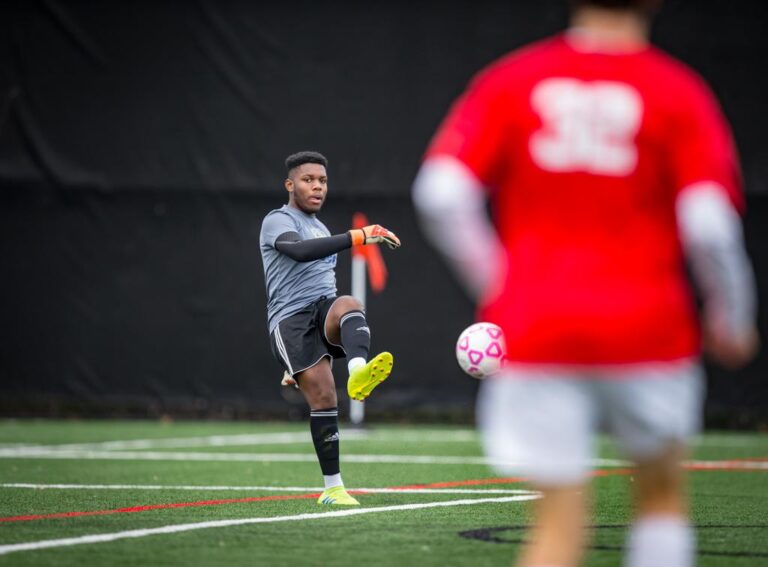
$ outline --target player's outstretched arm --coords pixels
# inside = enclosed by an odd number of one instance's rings
[[[353,229],[344,233],[325,237],[302,240],[297,232],[287,232],[280,235],[275,242],[275,248],[281,253],[298,262],[307,262],[321,259],[349,248],[354,245],[384,242],[391,248],[396,248],[400,246],[400,241],[394,233],[378,225],[371,225],[360,229]]]
[[[401,243],[398,237],[391,231],[377,224],[366,226],[360,229],[353,229],[348,231],[353,245],[362,245],[376,243],[385,243],[390,249],[394,249],[400,247]]]
[[[353,244],[348,233],[344,233],[325,237],[301,240],[299,234],[295,232],[287,232],[279,235],[275,242],[275,248],[281,253],[298,262],[307,262],[321,259],[349,248]]]

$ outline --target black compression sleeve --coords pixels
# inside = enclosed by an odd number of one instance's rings
[[[288,232],[277,237],[275,244],[275,248],[281,253],[298,262],[307,262],[321,259],[351,247],[351,239],[348,233],[339,234],[326,237],[304,240],[298,240],[299,236],[294,232]]]

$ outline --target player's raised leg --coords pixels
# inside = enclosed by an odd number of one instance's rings
[[[336,390],[329,359],[324,356],[317,364],[297,374],[295,378],[310,407],[310,427],[313,441],[324,479],[325,490],[318,500],[318,504],[337,505],[359,505],[358,501],[349,495],[344,488],[340,472],[338,412]]]
[[[341,345],[344,349],[347,356],[349,375],[347,387],[349,396],[353,399],[363,400],[369,396],[375,387],[385,380],[391,372],[393,365],[393,356],[387,352],[383,352],[368,360],[370,348],[371,333],[362,306],[358,300],[350,296],[341,296],[335,301],[326,318],[325,329],[327,339],[332,343]]]

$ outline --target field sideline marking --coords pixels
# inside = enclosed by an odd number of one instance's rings
[[[135,513],[159,510],[227,505],[229,504],[308,499],[318,499],[321,495],[322,489],[314,493],[286,495],[279,495],[225,499],[141,505],[110,509],[64,512],[0,517],[0,523],[22,522],[42,520]],[[403,494],[418,493],[445,493],[450,494],[454,491],[442,489],[429,491],[416,489],[411,490],[405,489],[373,489],[373,492],[398,492]],[[533,491],[489,491],[478,490],[474,491],[464,491],[472,493],[513,493],[531,495],[538,495]],[[362,489],[350,489],[349,493],[354,495],[370,493],[370,491]]]
[[[23,488],[39,490],[51,489],[110,490],[182,490],[204,491],[223,490],[242,492],[259,490],[289,492],[306,492],[300,495],[266,496],[143,505],[104,510],[80,511],[0,517],[0,522],[12,522],[140,512],[155,510],[240,503],[249,503],[265,501],[314,498],[318,497],[322,489],[314,487],[246,486],[157,485],[53,484],[18,483],[0,483],[0,488]],[[525,481],[520,477],[505,477],[451,481],[380,488],[365,488],[349,489],[354,494],[392,493],[445,494],[536,494],[535,491],[515,489],[457,489],[457,487],[497,484],[509,484]],[[744,470],[745,463],[737,460],[714,463],[689,465],[684,468],[691,470]],[[591,471],[594,477],[634,474],[634,469],[625,468],[623,469],[600,469]],[[760,460],[759,464],[768,464],[768,460]]]
[[[225,434],[201,436],[121,440],[56,444],[0,443],[0,449],[11,448],[20,448],[44,450],[85,449],[95,449],[110,450],[168,448],[214,447],[258,445],[268,444],[273,445],[298,444],[307,442],[309,438],[308,432],[295,431],[279,432]],[[477,432],[470,429],[446,430],[424,430],[417,434],[395,431],[360,431],[352,429],[343,431],[344,440],[349,442],[369,440],[407,442],[441,442],[458,443],[475,442],[479,439]],[[721,447],[752,446],[757,443],[751,439],[713,434],[699,437],[691,442],[693,446]]]
[[[306,499],[314,499],[319,497],[321,492],[311,494],[287,495],[278,495],[229,499],[171,503],[148,505],[142,505],[111,509],[66,512],[5,517],[0,518],[1,523],[19,522],[54,519],[109,515],[144,512],[148,511],[197,507],[214,506],[239,503],[251,503],[269,501]]]
[[[33,447],[0,449],[0,458],[60,459],[71,460],[132,460],[157,461],[237,462],[316,462],[316,455],[312,453],[222,453],[188,452],[130,451],[48,450]],[[494,460],[482,457],[403,455],[347,454],[342,458],[345,463],[425,464],[430,465],[514,465],[515,463]],[[719,461],[694,460],[685,462],[684,466],[691,469],[756,470],[768,470],[768,462],[759,458],[749,459],[731,459]],[[631,465],[630,461],[618,459],[593,459],[590,464],[595,467],[625,467]]]
[[[0,488],[20,488],[45,490],[49,489],[74,490],[168,490],[191,491],[259,491],[292,492],[322,492],[324,487],[292,487],[270,486],[207,486],[185,485],[139,485],[117,484],[46,484],[24,483],[0,483]],[[357,493],[401,493],[434,494],[529,494],[533,491],[518,489],[476,489],[409,487],[395,487],[383,488],[349,488]]]
[[[136,449],[171,448],[219,447],[268,444],[273,445],[305,443],[312,438],[307,430],[301,432],[282,432],[202,436],[169,438],[121,440],[45,445],[27,445],[31,449],[35,449],[56,451],[61,450],[113,450]],[[366,432],[352,431],[347,435],[351,440],[363,437]]]
[[[237,503],[251,503],[264,501],[318,498],[323,488],[291,487],[268,487],[250,487],[256,489],[287,491],[285,490],[306,492],[300,495],[253,497],[229,499],[133,506],[116,509],[64,512],[4,517],[0,517],[0,522],[14,522],[102,515],[143,512],[152,510],[219,505]],[[521,482],[521,478],[492,478],[490,479],[473,479],[381,488],[350,488],[349,492],[353,494],[388,493],[413,494],[513,494],[538,495],[537,491],[518,489],[486,489],[472,490],[455,488],[461,486],[472,486],[494,484],[507,484]],[[0,484],[0,487],[33,488],[49,487],[72,488],[136,488],[131,485],[41,485],[18,483]],[[148,485],[158,489],[173,489],[168,485]],[[248,487],[218,487],[239,490]],[[188,487],[198,490],[206,487]]]
[[[311,441],[310,431],[297,431],[295,432],[273,432],[165,438],[122,440],[57,444],[32,444],[26,443],[0,444],[0,448],[22,448],[44,450],[89,449],[116,450],[133,449],[205,447],[209,446],[220,447],[228,446],[297,444]],[[413,442],[446,442],[457,443],[476,442],[478,438],[477,434],[471,430],[442,431],[438,430],[426,430],[418,434],[390,432],[371,432],[351,429],[341,432],[345,441],[367,441],[371,440],[382,441]]]
[[[82,450],[115,450],[136,449],[212,447],[301,444],[305,443],[310,439],[309,432],[295,431],[279,432],[225,434],[201,436],[120,440],[56,444],[0,443],[0,449],[34,449],[39,451]],[[343,431],[344,440],[349,442],[362,441],[394,441],[401,442],[465,443],[478,441],[478,434],[474,430],[464,429],[450,431],[438,430],[424,430],[417,434],[395,431],[362,431],[351,429]],[[714,435],[695,439],[691,445],[714,447],[753,446],[756,442],[745,439]]]
[[[313,453],[221,453],[187,452],[133,451],[125,451],[53,450],[47,448],[25,447],[26,448],[0,449],[0,458],[87,460],[120,460],[173,461],[228,462],[309,462],[316,463],[318,457]],[[424,464],[431,465],[509,465],[514,463],[493,460],[481,457],[407,455],[347,454],[341,460],[346,463]],[[593,466],[622,467],[629,465],[627,461],[615,459],[596,459],[592,461]]]
[[[493,503],[503,503],[520,502],[535,499],[537,495],[520,495],[506,497],[482,499],[470,499],[366,508],[320,513],[306,513],[289,516],[281,516],[223,520],[194,523],[170,525],[153,528],[131,530],[109,533],[4,545],[0,545],[0,556],[16,552],[37,550],[93,543],[109,542],[124,539],[139,538],[153,535],[178,533],[202,529],[294,521],[322,520],[327,518],[346,517],[375,513],[405,511],[444,507],[460,506]]]

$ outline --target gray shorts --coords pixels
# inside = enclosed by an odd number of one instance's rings
[[[583,482],[593,466],[595,434],[602,429],[611,433],[627,456],[636,462],[654,457],[675,442],[685,444],[700,431],[705,386],[703,371],[698,361],[687,360],[667,363],[577,368],[557,366],[513,365],[499,375],[483,382],[478,399],[477,414],[486,453],[501,474],[521,474],[542,485],[563,485]]]

